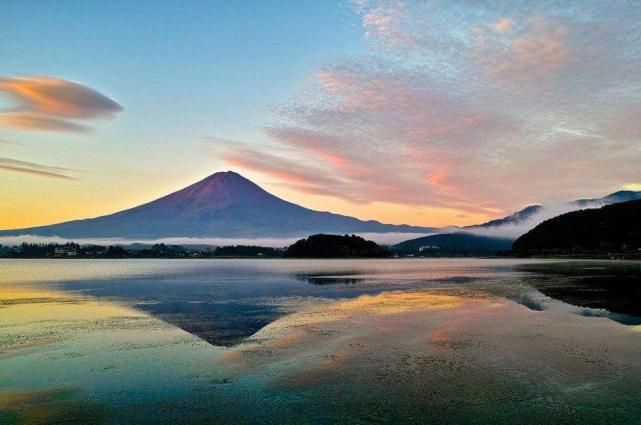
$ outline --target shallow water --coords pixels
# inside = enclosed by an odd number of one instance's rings
[[[517,423],[640,423],[641,413],[641,264],[637,262],[592,262],[497,260],[415,260],[0,260],[0,423]]]

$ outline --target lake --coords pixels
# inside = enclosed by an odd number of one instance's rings
[[[216,260],[0,260],[0,423],[479,423],[532,423],[623,424],[641,422],[641,262],[465,259],[333,260]]]

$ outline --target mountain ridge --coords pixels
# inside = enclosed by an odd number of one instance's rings
[[[589,208],[598,208],[603,206],[641,199],[641,191],[620,190],[609,194],[600,198],[592,198],[580,199],[564,203],[551,205],[547,204],[538,204],[530,205],[516,212],[501,218],[492,220],[479,224],[462,227],[461,229],[465,231],[498,231],[512,227],[521,227],[522,235],[547,219],[575,210]],[[509,235],[497,235],[493,236],[510,237]],[[513,239],[521,235],[512,235]]]
[[[392,246],[392,249],[401,255],[436,257],[492,256],[502,252],[510,250],[513,242],[511,239],[499,238],[495,238],[463,232],[456,232],[452,233],[444,233],[426,236],[408,240]]]

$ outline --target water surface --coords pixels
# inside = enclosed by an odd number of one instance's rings
[[[641,423],[641,264],[637,262],[589,262],[498,260],[413,260],[0,260],[0,423],[346,423]]]

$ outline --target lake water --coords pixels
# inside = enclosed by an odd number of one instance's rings
[[[488,423],[559,423],[596,424],[641,423],[641,262],[443,259],[385,260],[0,260],[0,423]]]

